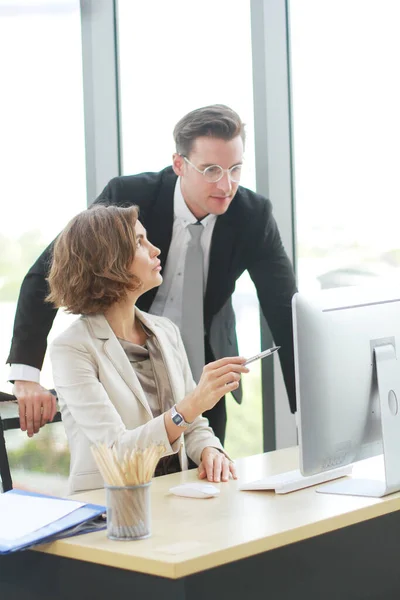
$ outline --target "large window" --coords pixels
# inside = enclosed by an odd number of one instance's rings
[[[172,131],[177,121],[190,110],[209,104],[218,103],[228,104],[238,112],[247,125],[247,141],[242,184],[254,189],[255,185],[250,8],[250,1],[208,0],[198,3],[182,0],[135,2],[119,0],[118,7],[119,50],[121,86],[120,90],[123,174],[130,174],[159,170],[170,164],[174,150]],[[262,452],[262,409],[260,375],[260,363],[256,362],[249,375],[244,378],[244,398],[242,406],[238,406],[232,398],[228,398],[228,423],[226,447],[234,457]],[[246,273],[238,282],[234,297],[240,353],[250,355],[258,351],[260,343],[258,303],[253,284]]]
[[[4,0],[0,4],[0,41],[2,93],[2,107],[0,115],[0,160],[2,167],[2,194],[0,228],[0,361],[1,389],[11,392],[11,385],[6,383],[9,368],[5,363],[8,354],[17,299],[22,278],[41,252],[71,217],[86,206],[80,15],[79,0],[28,1]],[[7,432],[7,445],[15,484],[56,492],[64,491],[66,477],[58,477],[59,472],[68,475],[68,453],[62,424],[55,424],[45,428],[30,441],[21,431]],[[46,357],[41,382],[48,387],[52,386],[50,365]],[[60,314],[52,331],[52,338],[70,321],[66,315]],[[15,413],[15,408],[0,406],[3,414]]]
[[[400,39],[398,33],[400,18],[400,3],[395,0],[290,0],[290,23],[296,200],[298,251],[298,272],[300,289],[322,288],[378,282],[381,276],[393,282],[400,282],[400,186],[398,174],[400,161],[400,80],[399,75]]]

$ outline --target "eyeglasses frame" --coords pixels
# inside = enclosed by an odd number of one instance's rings
[[[231,172],[234,168],[238,167],[242,167],[242,163],[239,163],[227,169],[223,169],[220,165],[214,164],[216,165],[210,165],[203,170],[198,169],[185,155],[180,155],[183,159],[199,173],[206,177],[205,173],[209,169],[213,167],[218,167],[221,171],[221,176],[213,182],[207,182],[210,183],[216,183],[220,181],[223,177],[226,172],[229,176],[230,180],[235,183],[240,183],[240,178],[239,181],[232,178]]]

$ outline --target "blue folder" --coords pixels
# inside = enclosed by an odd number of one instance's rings
[[[67,515],[31,533],[13,540],[8,540],[2,539],[0,533],[0,554],[7,554],[19,550],[25,549],[38,544],[47,543],[59,539],[100,530],[106,528],[106,507],[99,505],[89,504],[85,504],[81,507],[76,509]],[[21,490],[14,489],[4,493],[59,499],[55,497]]]

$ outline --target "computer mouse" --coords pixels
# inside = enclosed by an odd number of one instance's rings
[[[196,498],[209,498],[214,497],[220,494],[220,489],[209,483],[197,482],[189,482],[191,483],[186,483],[170,488],[170,493],[180,496]]]

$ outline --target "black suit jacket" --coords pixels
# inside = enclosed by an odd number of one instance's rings
[[[276,344],[282,346],[279,354],[292,413],[296,410],[295,395],[291,302],[296,286],[292,266],[283,247],[277,225],[272,213],[272,206],[269,200],[240,186],[227,212],[217,218],[211,242],[209,270],[204,305],[204,321],[206,334],[209,334],[213,318],[229,300],[235,288],[236,279],[247,269],[256,287],[261,307],[271,330]],[[177,177],[170,166],[157,173],[148,173],[112,179],[95,202],[123,206],[137,205],[140,210],[140,219],[146,229],[149,240],[161,250],[161,265],[165,266],[172,236],[173,224],[173,197]],[[22,284],[16,313],[11,350],[7,362],[27,364],[41,369],[47,344],[47,336],[57,311],[43,301],[47,291],[46,277],[51,260],[52,244],[43,253],[29,271]],[[141,296],[137,304],[143,310],[148,311],[157,292],[156,288]]]

